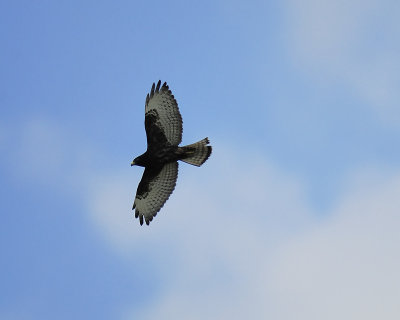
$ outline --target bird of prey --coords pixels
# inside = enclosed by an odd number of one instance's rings
[[[157,85],[153,84],[150,93],[147,95],[145,103],[145,128],[147,139],[147,148],[146,152],[132,160],[131,166],[136,165],[141,166],[145,168],[142,178],[138,186],[132,210],[136,208],[134,217],[139,218],[140,226],[145,221],[148,226],[167,200],[175,188],[178,174],[178,160],[197,166],[201,166],[209,157],[212,151],[208,138],[205,138],[195,143],[180,147],[179,145],[182,139],[182,119],[177,102],[170,90],[166,82],[161,86],[161,81],[158,81]]]

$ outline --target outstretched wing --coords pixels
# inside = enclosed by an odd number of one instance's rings
[[[178,171],[178,162],[166,163],[162,168],[154,169],[146,168],[138,187],[136,197],[132,209],[136,208],[135,213],[135,217],[140,219],[140,224],[143,225],[143,218],[148,226],[151,221],[166,202],[176,186]]]
[[[161,87],[161,81],[159,80],[156,87],[154,83],[153,84],[150,93],[146,96],[145,111],[145,125],[148,147],[162,143],[164,144],[177,145],[182,141],[182,118],[177,103],[166,82]]]

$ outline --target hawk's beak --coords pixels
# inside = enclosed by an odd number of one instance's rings
[[[134,166],[136,164],[135,161],[132,161],[131,166]]]

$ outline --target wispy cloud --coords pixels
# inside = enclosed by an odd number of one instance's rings
[[[181,165],[179,180],[175,192],[150,227],[140,226],[132,214],[131,206],[141,171],[137,168],[118,168],[96,169],[87,165],[86,158],[76,157],[78,165],[66,166],[64,171],[54,170],[46,177],[50,181],[75,181],[75,183],[60,183],[63,188],[70,189],[80,185],[77,201],[87,208],[88,218],[106,243],[128,261],[133,261],[133,272],[138,261],[134,259],[137,255],[145,256],[149,267],[163,283],[159,292],[152,302],[139,308],[133,300],[120,314],[122,319],[171,317],[179,319],[211,319],[230,318],[235,319],[268,317],[283,319],[352,319],[356,318],[373,319],[379,318],[396,319],[400,316],[398,305],[400,278],[397,273],[400,266],[400,255],[398,251],[400,219],[397,213],[399,205],[400,173],[385,169],[365,170],[349,178],[347,185],[331,213],[323,218],[310,209],[303,182],[288,174],[264,156],[250,150],[236,150],[216,140],[217,147],[212,157],[201,169]],[[53,137],[58,137],[57,141],[64,151],[59,153],[68,159],[75,153],[90,149],[78,140],[63,141],[59,133],[59,127],[45,121],[35,123],[35,130],[28,129],[31,138],[21,140],[20,149],[29,150]],[[53,168],[58,162],[65,163],[66,159],[52,156],[45,167]],[[41,161],[34,161],[28,169],[35,171],[43,166]],[[100,157],[98,152],[87,157]]]
[[[275,167],[266,159],[251,153],[246,156],[252,160],[252,165],[247,168],[241,164],[247,162],[239,152],[224,150],[223,156],[216,154],[201,174],[194,168],[187,168],[180,178],[176,192],[150,228],[141,229],[122,206],[133,195],[126,191],[129,182],[121,183],[125,178],[116,176],[104,184],[106,188],[93,186],[94,190],[104,190],[88,201],[96,204],[91,216],[116,249],[128,256],[141,247],[146,248],[162,275],[168,279],[164,293],[148,308],[126,311],[123,317],[150,319],[167,315],[179,319],[229,318],[238,319],[248,316],[287,319],[329,319],[362,317],[366,319],[375,319],[382,315],[392,320],[400,315],[397,307],[400,279],[396,271],[400,265],[400,256],[397,249],[400,237],[396,231],[400,226],[400,219],[396,213],[400,204],[397,195],[400,185],[400,175],[383,175],[369,169],[349,178],[348,186],[330,214],[321,220],[308,207],[302,184]]]
[[[396,212],[400,204],[397,195],[400,185],[400,175],[378,180],[367,172],[360,177],[350,179],[349,188],[330,215],[323,220],[310,219],[310,214],[296,192],[269,189],[265,178],[272,178],[262,174],[253,178],[252,186],[273,194],[276,199],[285,199],[286,203],[272,210],[270,201],[259,199],[256,205],[246,202],[246,190],[242,195],[240,203],[258,210],[255,217],[251,211],[233,210],[219,211],[227,203],[212,192],[200,193],[209,205],[189,211],[195,214],[196,223],[187,228],[175,230],[173,239],[164,239],[175,248],[180,247],[180,252],[173,254],[175,261],[162,265],[166,277],[171,277],[170,283],[163,296],[148,308],[125,315],[127,319],[132,319],[139,314],[144,320],[165,316],[181,319],[217,319],[224,318],[241,319],[245,317],[291,319],[352,319],[356,318],[373,319],[395,319],[400,316],[398,301],[400,293],[400,278],[397,271],[400,265],[400,255],[398,251],[400,219]],[[194,198],[181,192],[180,207],[190,206]],[[235,198],[233,190],[228,185],[223,191]],[[289,227],[292,218],[295,222],[296,231]],[[268,221],[271,216],[278,224]],[[368,185],[358,183],[358,178]],[[178,198],[172,205],[178,205]],[[176,218],[169,215],[168,220]],[[244,190],[250,186],[246,184]]]
[[[305,219],[309,219],[310,212],[303,199],[302,190],[299,182],[287,176],[258,155],[250,156],[252,160],[250,166],[246,168],[246,162],[237,152],[230,150],[220,150],[224,147],[220,143],[218,151],[214,152],[212,161],[207,162],[204,168],[199,169],[181,164],[177,188],[171,198],[151,225],[152,232],[147,231],[147,227],[139,227],[137,221],[132,219],[132,213],[126,204],[132,202],[136,191],[137,181],[133,182],[132,177],[122,172],[118,172],[108,175],[97,175],[89,184],[89,207],[95,222],[110,236],[110,240],[118,247],[126,247],[131,250],[140,243],[146,244],[161,240],[165,242],[186,243],[186,230],[196,228],[199,239],[203,238],[203,228],[197,229],[200,224],[207,226],[208,236],[200,241],[209,241],[212,229],[215,233],[214,237],[220,237],[220,227],[226,231],[226,225],[239,228],[244,225],[257,226],[261,220],[263,226],[261,232],[268,230],[269,237],[276,237],[275,229],[285,226],[292,231],[300,228]],[[129,171],[139,180],[142,170],[135,168],[140,173],[135,173],[133,169]],[[173,228],[174,238],[161,233],[168,229],[170,233]],[[132,232],[132,227],[138,231]]]
[[[289,0],[286,5],[287,13],[288,51],[292,54],[293,61],[306,71],[318,77],[319,81],[339,81],[346,85],[360,99],[374,110],[383,123],[397,126],[400,121],[400,94],[398,88],[400,81],[400,63],[397,58],[400,51],[400,43],[397,36],[400,27],[399,4],[392,1],[379,1],[375,0],[363,1],[355,0],[351,1],[309,0],[305,1]]]
[[[400,186],[400,174],[384,179],[378,179],[367,172],[358,178],[362,183],[352,181],[353,186],[339,202],[330,217],[316,227],[282,247],[277,256],[273,257],[274,262],[269,273],[269,288],[273,288],[271,294],[278,303],[274,307],[274,315],[284,319],[339,319],[353,319],[357,318],[370,319],[395,319],[400,316],[400,310],[396,301],[400,295],[400,277],[397,271],[400,266],[400,256],[398,248],[400,236],[397,231],[400,225],[400,218],[397,213],[400,203],[397,192]]]

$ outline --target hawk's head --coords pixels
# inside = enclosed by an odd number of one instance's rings
[[[134,165],[145,167],[146,165],[146,158],[145,154],[142,155],[137,157],[132,161],[131,166],[135,166]]]

